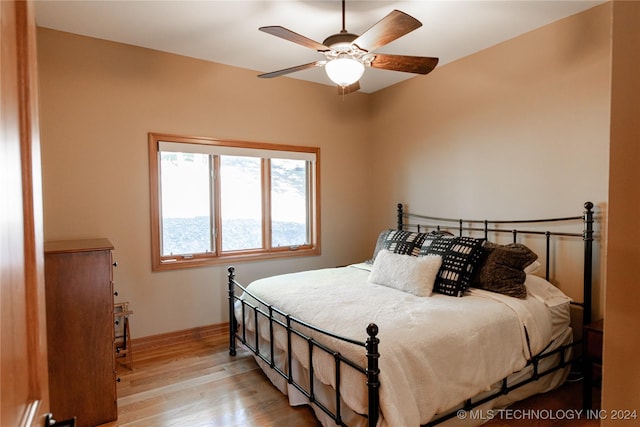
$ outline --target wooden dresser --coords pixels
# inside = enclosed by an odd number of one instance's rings
[[[114,311],[112,270],[113,266],[112,255],[113,245],[106,239],[63,241],[45,243],[45,275],[49,380],[51,413],[59,420],[77,417],[77,427],[94,427],[117,419],[116,381],[114,347]]]

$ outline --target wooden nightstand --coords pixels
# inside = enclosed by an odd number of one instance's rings
[[[583,404],[585,409],[592,409],[593,405],[593,396],[594,388],[600,389],[602,380],[602,357],[603,335],[603,319],[589,324],[584,327],[584,377]]]

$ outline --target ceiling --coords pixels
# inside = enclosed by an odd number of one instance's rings
[[[322,55],[315,51],[257,30],[260,26],[280,25],[319,42],[342,29],[340,0],[307,1],[299,0],[243,0],[221,1],[153,0],[123,1],[75,0],[71,1],[37,0],[35,4],[37,26],[129,44],[253,70],[259,73],[274,71],[323,59]],[[519,35],[602,3],[607,0],[469,0],[412,0],[402,1],[346,0],[346,30],[359,35],[394,9],[408,13],[422,22],[422,27],[377,50],[381,53],[438,57],[440,66]],[[409,78],[429,78],[406,73],[368,68],[360,81],[362,92],[371,93]],[[282,78],[294,78],[332,85],[322,68],[311,68]]]

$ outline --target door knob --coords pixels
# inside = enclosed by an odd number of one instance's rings
[[[75,427],[76,423],[76,417],[74,417],[70,419],[62,421],[56,421],[51,413],[47,413],[45,417],[45,427],[53,427],[51,426],[60,427]]]

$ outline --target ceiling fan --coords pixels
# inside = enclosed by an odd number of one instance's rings
[[[421,22],[407,14],[398,10],[394,10],[360,35],[348,32],[345,27],[345,0],[342,0],[342,28],[340,32],[329,36],[321,43],[315,41],[281,26],[270,26],[260,27],[259,30],[264,32],[315,50],[324,55],[325,59],[268,73],[257,75],[261,78],[272,78],[314,67],[320,67],[324,66],[328,76],[337,86],[340,94],[346,94],[354,92],[360,89],[359,80],[367,67],[419,74],[427,74],[433,70],[438,62],[439,58],[373,53],[373,51],[397,39],[422,26]]]

